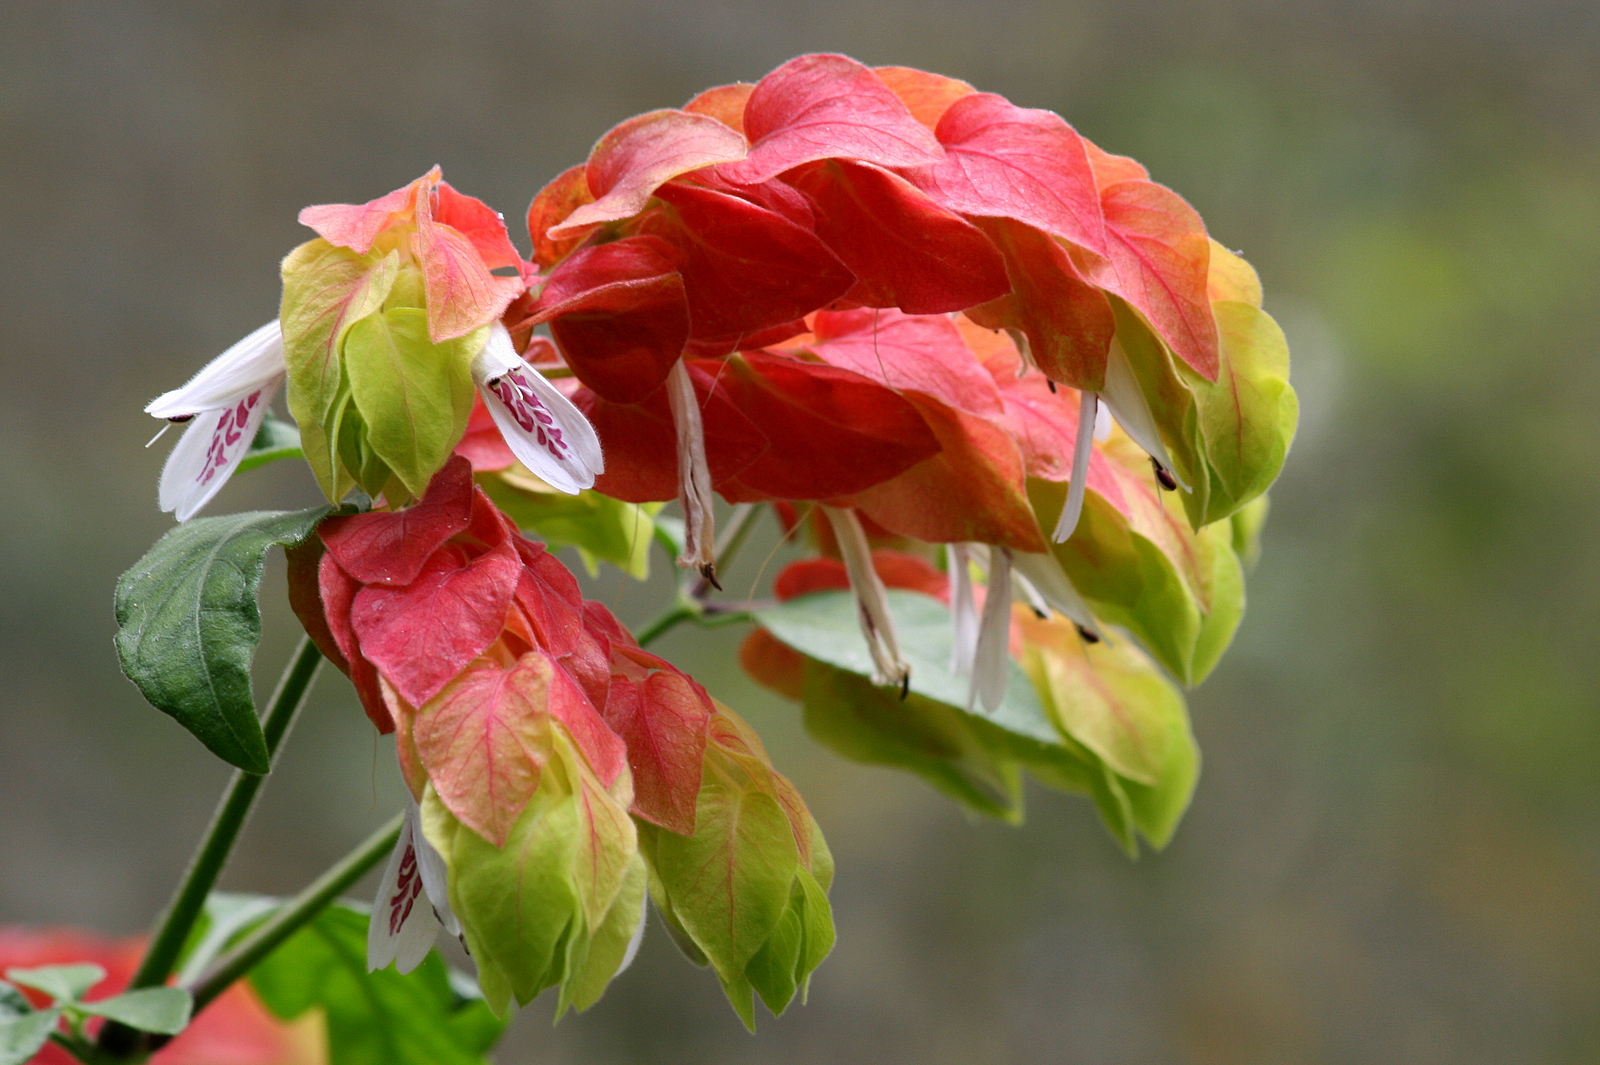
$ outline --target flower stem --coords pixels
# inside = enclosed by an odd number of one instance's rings
[[[219,958],[205,977],[193,987],[194,1009],[197,1013],[262,960],[291,935],[305,925],[393,850],[403,824],[404,814],[399,814],[372,834],[336,864],[273,912],[272,916]]]
[[[726,623],[726,613],[711,610],[705,600],[712,587],[709,578],[699,577],[686,587],[681,587],[678,602],[644,625],[635,636],[640,646],[647,646],[683,622],[691,620],[701,620],[711,613],[723,613],[718,619],[719,623]],[[740,504],[735,510],[731,523],[725,528],[717,546],[716,567],[719,571],[727,568],[744,544],[764,510],[762,506],[754,504]]]
[[[130,982],[128,990],[163,985],[171,975],[186,942],[254,804],[265,776],[237,770],[228,784],[204,836],[157,927],[142,962]],[[305,700],[323,657],[308,637],[303,639],[285,670],[261,722],[269,756],[275,754]],[[140,1034],[115,1022],[104,1025],[97,1046],[112,1057],[126,1057],[135,1051]]]

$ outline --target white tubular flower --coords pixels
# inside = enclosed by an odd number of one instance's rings
[[[990,546],[986,588],[986,596],[979,626],[972,668],[972,680],[968,698],[969,710],[980,699],[987,710],[994,711],[1004,699],[1007,678],[1012,598],[1011,567],[1011,553],[1008,548]]]
[[[1018,581],[1026,581],[1032,593],[1038,596],[1050,608],[1071,620],[1094,640],[1105,638],[1086,602],[1052,556],[1044,553],[1018,553],[1011,555]]]
[[[910,668],[901,655],[884,584],[875,569],[866,535],[854,511],[823,505],[821,509],[829,521],[838,544],[856,602],[860,624],[875,667],[873,682],[879,685],[892,685],[900,688],[903,696],[909,690]]]
[[[971,577],[971,554],[968,543],[950,543],[946,545],[951,600],[952,638],[951,672],[958,677],[971,677],[978,638],[978,619]]]
[[[1067,499],[1053,535],[1054,542],[1065,542],[1074,532],[1081,515],[1095,430],[1095,423],[1098,407],[1098,397],[1096,393],[1085,391],[1080,393],[1078,424],[1074,445],[1074,452]]]
[[[1139,384],[1127,355],[1119,342],[1113,339],[1106,371],[1104,400],[1122,429],[1186,492],[1192,492],[1192,488],[1179,479],[1173,469],[1173,464],[1161,438],[1147,400]]]
[[[408,794],[405,822],[379,886],[370,922],[367,949],[368,972],[377,971],[393,963],[400,974],[410,973],[423,961],[435,943],[440,927],[459,937],[461,929],[448,904],[447,873],[445,863],[420,830],[418,805]]]
[[[514,456],[535,475],[556,489],[571,495],[591,487],[605,466],[598,436],[584,415],[555,387],[517,354],[508,331],[497,321],[490,328],[488,341],[472,362],[472,376],[493,419]]]
[[[249,448],[286,373],[282,334],[276,319],[255,330],[208,364],[183,387],[163,394],[144,408],[151,416],[189,425],[167,459],[159,483],[160,510],[174,512],[178,521],[185,521],[201,509],[228,480]]]
[[[714,499],[705,446],[703,422],[698,400],[686,368],[680,359],[673,366],[667,377],[666,387],[676,434],[679,471],[679,499],[685,516],[685,547],[677,561],[680,566],[695,569],[720,589],[715,574]]]

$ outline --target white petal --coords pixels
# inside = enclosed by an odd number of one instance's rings
[[[407,973],[419,966],[435,942],[440,924],[425,892],[416,843],[418,835],[413,817],[409,809],[404,825],[379,887],[369,925],[367,952],[368,971],[376,971],[394,963],[398,972]]]
[[[951,585],[952,643],[951,672],[957,676],[971,676],[977,647],[978,620],[971,578],[971,559],[967,544],[951,543],[947,545],[948,568]]]
[[[641,900],[640,914],[636,928],[628,944],[621,962],[617,969],[613,974],[613,978],[629,968],[635,959],[639,950],[646,927],[648,908],[648,892]]]
[[[1007,548],[991,547],[986,597],[979,629],[969,700],[969,709],[979,698],[991,712],[999,706],[1004,697],[1006,688],[1012,599],[1010,575],[1011,555]]]
[[[1106,371],[1104,400],[1125,432],[1150,455],[1169,471],[1173,471],[1173,464],[1161,438],[1147,400],[1138,382],[1128,357],[1119,342],[1113,339]],[[1179,479],[1174,471],[1173,477],[1186,492],[1192,492],[1191,488]]]
[[[1050,607],[1097,637],[1105,638],[1088,606],[1054,557],[1047,553],[1013,553],[1012,561],[1018,575],[1027,580]]]
[[[904,691],[909,682],[910,668],[901,656],[892,615],[889,610],[886,590],[873,565],[869,543],[854,510],[840,509],[823,505],[821,509],[829,521],[835,535],[857,605],[860,624],[875,666],[874,684],[899,686]]]
[[[1080,517],[1086,488],[1087,475],[1093,443],[1094,428],[1098,399],[1096,393],[1085,391],[1080,393],[1080,403],[1078,429],[1075,440],[1073,463],[1067,499],[1053,535],[1054,542],[1065,542],[1074,532]]]
[[[697,570],[713,580],[715,559],[714,500],[705,447],[703,422],[698,400],[686,368],[681,360],[674,364],[667,378],[668,397],[676,431],[679,474],[679,499],[685,515],[685,548],[678,560],[680,566]]]
[[[228,406],[276,378],[281,378],[286,371],[282,334],[277,320],[273,320],[247,335],[205,366],[183,387],[165,393],[146,406],[145,412],[157,418],[183,417]]]
[[[229,479],[251,445],[283,378],[281,370],[279,374],[250,393],[237,397],[225,408],[207,410],[194,416],[170,454],[160,477],[158,495],[160,510],[174,512],[178,521],[186,521],[203,507]]]
[[[410,805],[407,815],[417,823],[413,833],[424,890],[441,924],[450,936],[460,937],[462,929],[449,904],[448,881],[448,870],[444,859],[420,829],[420,808],[407,792],[407,799]]]
[[[591,486],[605,466],[597,434],[582,413],[539,372],[517,355],[505,327],[497,322],[491,327],[487,343],[474,359],[472,372],[492,418],[516,458],[533,473],[559,491],[574,495]]]

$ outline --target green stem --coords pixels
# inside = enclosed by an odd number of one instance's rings
[[[265,776],[237,770],[228,784],[204,836],[157,927],[142,962],[128,985],[128,990],[163,985],[171,975],[186,942],[254,804]],[[261,723],[269,755],[274,755],[305,700],[322,658],[313,641],[304,637],[285,670]],[[125,1058],[137,1048],[138,1033],[120,1024],[108,1023],[101,1031],[97,1046],[111,1056]]]
[[[399,814],[372,834],[345,857],[296,895],[276,909],[272,916],[219,958],[206,976],[193,987],[194,1009],[197,1013],[262,960],[286,939],[305,925],[393,850],[403,825],[404,814]]]
[[[699,612],[698,607],[680,603],[659,615],[643,627],[636,636],[637,641],[641,647],[646,647],[682,622],[698,616]]]

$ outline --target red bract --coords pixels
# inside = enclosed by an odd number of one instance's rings
[[[396,730],[403,772],[417,795],[430,783],[456,818],[499,847],[539,783],[557,726],[569,736],[602,784],[610,786],[630,765],[636,775],[634,813],[676,831],[692,831],[710,703],[702,688],[663,660],[642,651],[602,606],[583,600],[573,576],[541,545],[524,539],[471,480],[471,463],[458,455],[436,476],[422,500],[406,510],[330,518],[318,530],[327,549],[315,569],[320,600],[309,593],[303,559],[294,569],[295,605],[324,651],[350,675],[370,716],[383,732]]]
[[[704,441],[714,486],[730,500],[823,499],[854,493],[898,474],[938,451],[938,443],[913,404],[896,392],[850,370],[765,352],[746,352],[731,361],[689,360],[686,364],[702,408]],[[637,405],[614,404],[582,390],[573,399],[594,424],[611,459],[596,487],[608,494],[634,502],[671,499],[678,491],[674,425],[660,392]]]

